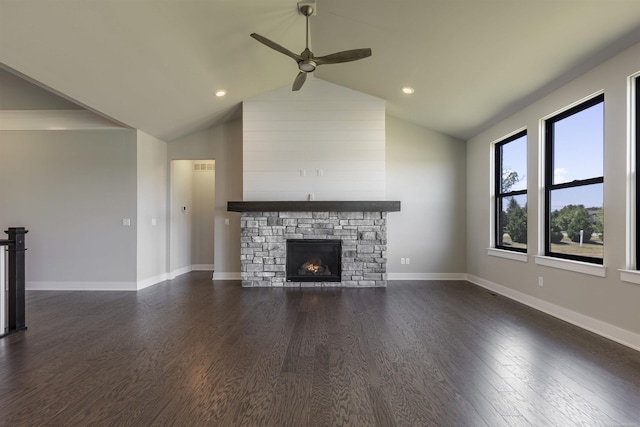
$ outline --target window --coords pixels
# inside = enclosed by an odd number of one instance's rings
[[[545,124],[545,254],[549,256],[593,263],[603,264],[604,246],[603,160],[604,146],[604,95],[600,95],[581,104],[567,110],[547,120]]]
[[[527,181],[526,177],[527,163],[527,131],[522,131],[495,144],[495,183],[496,205],[495,225],[496,234],[495,238],[496,248],[523,252],[527,251]]]

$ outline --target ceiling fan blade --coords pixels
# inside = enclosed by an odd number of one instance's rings
[[[328,64],[333,64],[338,63],[349,62],[361,59],[368,57],[372,55],[372,50],[369,48],[363,48],[361,49],[357,49],[344,51],[335,53],[320,57],[315,57],[314,60],[317,65]]]
[[[302,60],[301,56],[294,53],[282,46],[256,33],[253,33],[249,35],[258,41],[271,48],[292,58],[297,62]]]
[[[292,91],[298,91],[303,85],[306,80],[307,73],[303,72],[299,72],[295,79],[293,84]]]

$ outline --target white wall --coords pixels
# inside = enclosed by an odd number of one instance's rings
[[[167,144],[138,130],[137,135],[137,280],[139,289],[167,279],[167,197],[168,187]]]
[[[237,120],[183,137],[168,143],[168,160],[181,159],[205,160],[210,159],[215,160],[216,175],[215,182],[214,254],[214,279],[240,279],[240,214],[232,212],[227,212],[227,201],[242,200],[242,121]],[[229,224],[225,224],[225,219],[229,219]]]
[[[287,86],[243,102],[243,200],[306,200],[312,193],[315,200],[385,200],[385,104],[383,100],[317,79],[307,79],[303,90],[294,92]]]
[[[12,226],[25,226],[29,231],[27,238],[27,288],[32,289],[136,289],[136,179],[136,132],[131,130],[83,131],[0,131],[0,226],[2,230]],[[122,227],[122,218],[131,218],[131,227]]]
[[[387,116],[386,129],[386,186],[388,200],[401,200],[401,212],[388,212],[388,271],[390,280],[411,279],[463,278],[466,271],[466,191],[466,148],[463,142],[450,137],[398,119]],[[410,258],[410,264],[400,264],[400,258]]]
[[[628,77],[640,70],[640,43],[599,66],[470,140],[467,145],[467,270],[471,280],[592,330],[640,349],[640,285],[622,281],[618,269],[626,268],[627,235],[626,220],[627,157]],[[541,141],[539,130],[539,120],[602,89],[605,95],[604,207],[606,212],[604,265],[606,269],[606,277],[599,277],[535,264],[534,256],[543,252],[538,243],[540,234],[538,193],[539,171],[539,145]],[[492,153],[491,142],[523,127],[528,128],[528,250],[529,256],[527,262],[519,262],[488,255],[490,218],[490,157]],[[544,277],[544,287],[538,287],[538,277]]]

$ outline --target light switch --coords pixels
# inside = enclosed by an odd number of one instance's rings
[[[125,226],[129,226],[131,225],[131,221],[130,218],[123,218],[122,221],[122,225]]]

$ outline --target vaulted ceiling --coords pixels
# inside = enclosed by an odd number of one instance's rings
[[[297,11],[296,0],[0,0],[0,65],[112,119],[168,141],[237,116],[241,101],[292,83],[298,71],[294,61],[248,37],[254,31],[298,53],[304,49],[305,21]],[[317,56],[360,47],[372,47],[373,56],[356,62],[321,66],[314,76],[386,100],[389,114],[464,140],[640,40],[640,0],[317,0],[317,15],[311,18],[311,48]],[[399,89],[406,84],[415,88],[415,93],[407,97]],[[225,89],[229,93],[221,99],[213,95],[215,90]]]

